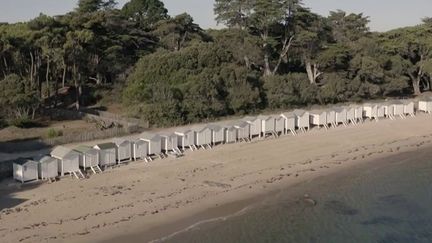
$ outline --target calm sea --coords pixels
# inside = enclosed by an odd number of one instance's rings
[[[412,153],[407,153],[361,165],[334,175],[315,179],[262,198],[259,203],[245,213],[225,219],[199,225],[165,240],[169,242],[221,242],[225,243],[234,242],[238,243],[265,242],[327,242],[331,243],[362,242],[378,242],[382,243],[407,242],[432,242],[432,149],[425,149]],[[309,194],[310,198],[316,201],[316,205],[312,205],[311,201],[304,200],[304,194]]]

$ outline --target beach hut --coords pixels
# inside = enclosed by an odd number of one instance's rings
[[[188,148],[193,151],[193,150],[197,149],[195,143],[195,131],[190,129],[185,129],[187,130],[180,131],[176,131],[175,133],[178,137],[178,143],[179,147],[181,147],[184,152],[185,148]]]
[[[415,108],[414,101],[410,100],[404,100],[402,103],[404,107],[404,112],[403,112],[405,116],[408,116],[415,117]]]
[[[57,177],[58,175],[58,160],[52,157],[48,156],[41,156],[34,159],[38,162],[38,170],[39,178],[43,180],[50,180]]]
[[[364,109],[365,108],[361,105],[351,105],[351,107],[353,107],[355,112],[355,116],[356,124],[361,123],[364,121],[365,114]]]
[[[273,136],[275,136],[275,118],[272,116],[267,116],[261,115],[257,118],[262,121],[261,122],[262,136],[265,137],[268,135]]]
[[[327,124],[327,112],[322,110],[315,110],[309,112],[310,118],[310,124],[315,125],[313,126],[318,126],[319,128],[323,127],[326,129],[328,129],[329,128]]]
[[[111,166],[115,165],[117,160],[116,156],[117,152],[117,145],[113,143],[109,142],[110,143],[104,143],[98,144],[93,147],[94,149],[98,150],[98,159],[99,165],[104,167]]]
[[[297,128],[303,132],[305,132],[310,129],[310,117],[309,112],[302,110],[294,110],[293,114],[296,116],[296,120],[295,118],[296,124],[296,128]]]
[[[161,143],[162,151],[166,153],[167,154],[171,152],[173,152],[177,154],[182,154],[181,150],[179,148],[178,141],[179,143],[178,135],[177,135],[174,133],[170,133],[168,134],[161,134]]]
[[[347,113],[347,109],[344,107],[336,107],[333,109],[335,113],[335,124],[337,125],[342,124],[346,127],[348,124]]]
[[[353,124],[357,124],[355,113],[356,111],[355,112],[355,107],[350,106],[346,106],[348,107],[345,107],[346,111],[346,115],[347,123],[351,122]]]
[[[250,124],[250,138],[257,137],[255,136],[261,137],[262,129],[262,120],[257,117],[246,117],[241,120],[244,121]]]
[[[241,141],[241,140],[246,141],[250,141],[250,136],[251,138],[250,131],[250,123],[244,121],[240,121],[236,123],[235,122],[234,126],[237,130],[237,139]]]
[[[364,104],[363,108],[365,117],[366,117],[372,120],[373,119],[377,119],[377,114],[378,106],[375,104]]]
[[[117,154],[116,153],[117,162],[119,163],[129,161],[133,160],[132,159],[132,145],[131,141],[126,139],[120,138],[115,138],[114,140],[113,138],[113,143],[116,145],[117,149],[116,148]]]
[[[203,126],[205,127],[197,127],[195,131],[196,131],[195,136],[195,142],[196,146],[206,149],[206,147],[211,148],[210,143],[211,145],[212,139],[212,133],[211,129],[207,126]]]
[[[291,132],[294,136],[297,135],[296,128],[296,117],[297,117],[295,113],[291,112],[289,112],[281,114],[281,116],[284,120],[284,133],[286,134],[289,132]]]
[[[148,142],[140,139],[133,142],[133,158],[135,161],[139,159],[141,159],[145,161],[146,162],[148,162],[148,153]]]
[[[164,157],[162,153],[162,139],[160,135],[146,132],[145,132],[141,134],[140,135],[140,139],[147,142],[148,146],[148,152],[149,156],[154,155],[159,157],[162,158]]]
[[[279,136],[285,133],[285,118],[282,116],[277,116],[279,117],[275,117],[275,127],[274,129],[277,136]],[[295,123],[295,120],[294,121]]]
[[[395,118],[398,116],[401,118],[405,118],[405,105],[401,102],[397,100],[395,101],[393,101],[392,106],[391,104],[393,110],[393,114]]]
[[[58,170],[61,176],[63,176],[67,173],[73,175],[77,178],[84,178],[84,176],[80,170],[79,167],[79,160],[80,156],[79,153],[71,149],[61,146],[57,146],[51,153],[51,157],[57,158],[58,162]]]
[[[237,142],[238,136],[238,130],[234,123],[230,125],[226,125],[225,128],[225,143],[233,143]]]
[[[211,141],[213,145],[220,144],[218,143],[223,143],[225,140],[225,128],[221,126],[215,124],[211,124],[207,126],[211,131]]]
[[[328,127],[332,126],[335,127],[337,126],[336,121],[336,113],[334,109],[328,109],[326,112],[326,118]]]
[[[376,119],[377,121],[381,118],[385,118],[386,116],[386,106],[382,104],[378,104],[377,107],[377,115]]]
[[[421,98],[423,99],[419,100],[418,107],[419,111],[422,111],[429,114],[432,114],[432,99],[431,97],[427,97],[425,98]]]
[[[391,101],[386,101],[388,102],[384,102],[378,105],[382,107],[383,107],[384,112],[384,116],[391,119],[392,121],[394,118],[394,109],[393,102]]]
[[[22,183],[35,180],[38,180],[38,162],[35,161],[31,159],[25,158],[18,158],[20,159],[16,159],[13,163],[13,175],[14,179],[19,181]]]
[[[79,146],[73,150],[79,153],[79,163],[80,167],[84,168],[84,170],[88,169],[92,170],[94,174],[101,172],[102,172],[99,166],[99,153],[97,149],[87,146],[85,146],[81,145],[83,146]]]

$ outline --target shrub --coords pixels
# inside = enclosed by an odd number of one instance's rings
[[[63,136],[63,132],[60,130],[58,131],[52,128],[51,127],[48,131],[47,136],[49,138],[53,138]]]

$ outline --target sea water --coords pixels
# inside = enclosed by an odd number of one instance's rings
[[[318,178],[270,195],[261,199],[252,209],[243,214],[209,223],[200,224],[185,231],[163,240],[169,242],[234,242],[238,243],[265,242],[327,242],[331,243],[366,242],[392,243],[397,242],[432,242],[432,149],[424,149],[370,162],[329,176]],[[309,197],[314,200],[305,199]]]

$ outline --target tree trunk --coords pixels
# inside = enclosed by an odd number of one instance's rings
[[[63,67],[62,82],[62,86],[64,89],[65,85],[65,82],[67,70],[67,66],[65,62],[63,60],[64,69]]]
[[[49,80],[50,64],[50,58],[49,55],[47,58],[47,62],[46,77],[45,76],[46,80],[47,96],[47,98],[50,98],[50,84]]]
[[[305,65],[308,78],[310,82],[310,84],[316,84],[317,78],[322,74],[321,71],[320,73],[316,64],[312,64],[310,61],[306,61]]]
[[[76,103],[75,105],[77,110],[81,109],[80,108],[80,88],[81,90],[79,83],[79,79],[78,81],[80,75],[77,72],[77,68],[75,62],[73,66],[74,78],[74,83],[76,95]]]
[[[420,86],[420,82],[419,80],[415,80],[413,83],[414,94],[418,96],[419,95],[421,95],[422,91],[421,93]]]
[[[30,81],[32,87],[34,83],[34,57],[32,51],[28,52],[30,53],[31,61],[30,76]]]

